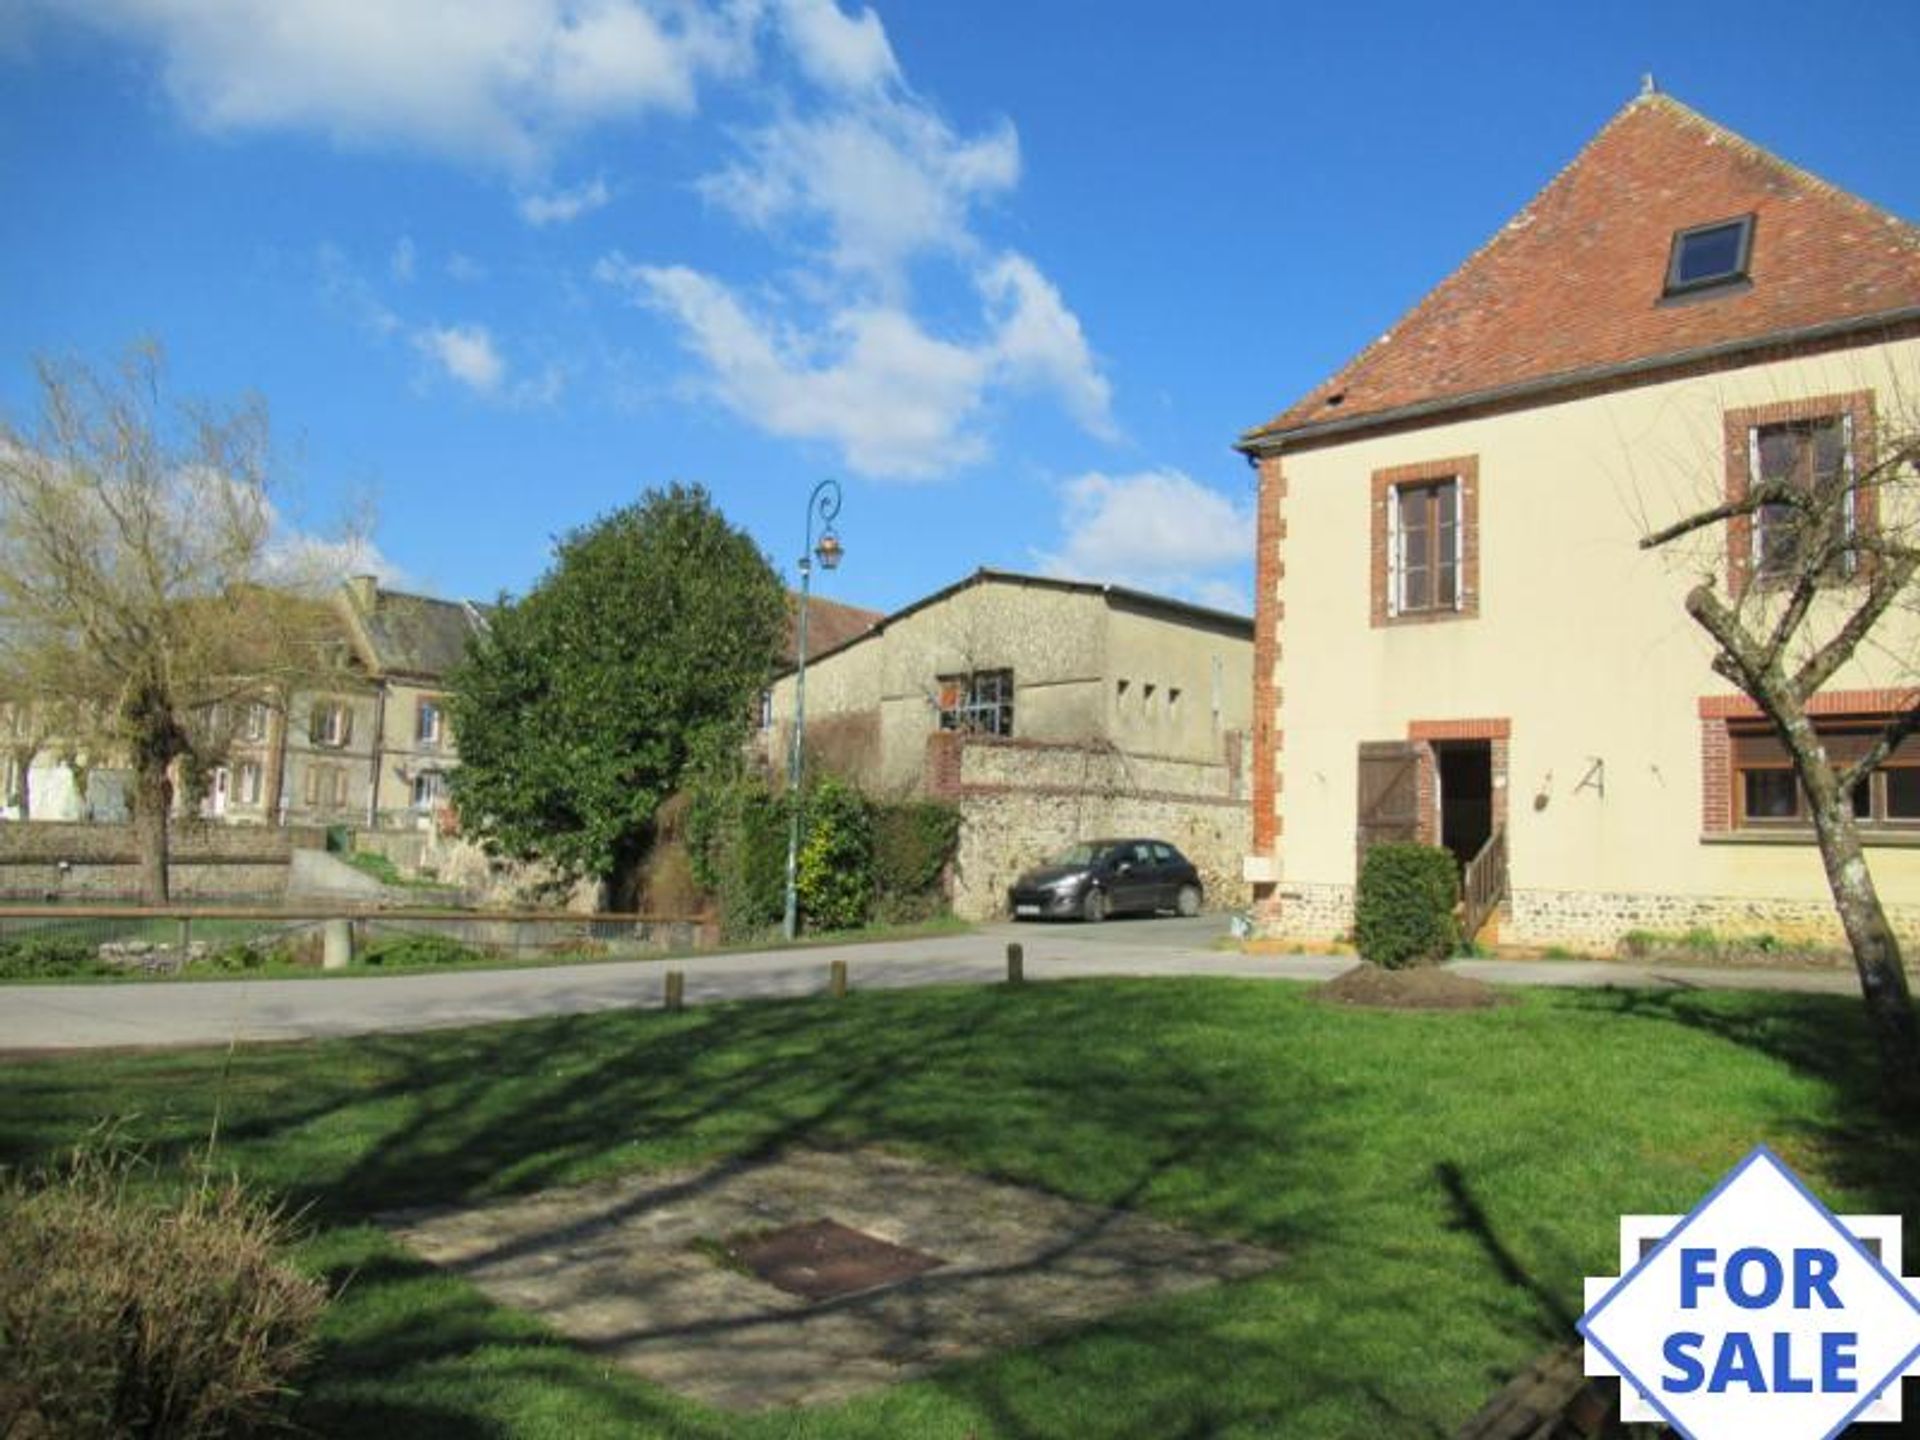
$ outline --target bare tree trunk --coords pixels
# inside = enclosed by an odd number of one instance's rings
[[[1920,1036],[1899,942],[1887,918],[1862,850],[1849,796],[1841,790],[1824,758],[1802,757],[1792,745],[1819,839],[1819,848],[1834,902],[1851,948],[1881,1066],[1884,1097],[1892,1108],[1920,1106]]]
[[[144,762],[137,771],[133,820],[138,849],[138,861],[142,904],[161,907],[168,903],[169,812],[172,790],[166,767]]]

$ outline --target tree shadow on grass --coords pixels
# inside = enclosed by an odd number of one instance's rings
[[[1828,1179],[1866,1197],[1877,1209],[1909,1216],[1909,1226],[1920,1221],[1920,1125],[1913,1116],[1892,1112],[1884,1105],[1878,1063],[1859,998],[1774,992],[1738,993],[1679,988],[1591,990],[1566,995],[1567,1006],[1620,1019],[1676,1026],[1710,1035],[1778,1062],[1798,1074],[1817,1080],[1832,1096],[1829,1119],[1780,1118],[1785,1132],[1814,1151]]]

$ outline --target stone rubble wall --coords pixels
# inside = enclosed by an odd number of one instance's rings
[[[1768,934],[1786,944],[1844,948],[1845,938],[1831,903],[1820,900],[1520,889],[1511,894],[1498,923],[1501,943],[1532,946],[1558,945],[1596,953],[1613,953],[1625,935],[1636,930],[1676,936],[1703,928],[1724,939]],[[1281,882],[1256,915],[1260,935],[1320,944],[1350,936],[1353,922],[1354,886]],[[1904,941],[1920,945],[1920,906],[1888,906],[1889,920]]]
[[[103,901],[133,897],[139,892],[138,845],[132,826],[31,821],[0,823],[0,900]],[[272,899],[284,894],[293,850],[324,846],[325,834],[322,830],[231,826],[175,821],[169,835],[169,889],[175,900]]]
[[[1226,765],[1131,755],[1108,746],[1008,741],[948,734],[934,736],[928,755],[929,790],[958,805],[963,822],[953,876],[952,905],[957,916],[974,921],[1005,916],[1007,888],[1020,872],[1084,839],[1133,836],[1159,838],[1181,849],[1199,869],[1210,909],[1239,908],[1249,900],[1240,866],[1250,838],[1250,807],[1244,799],[1230,798],[1235,783]]]
[[[1309,943],[1327,943],[1350,936],[1354,919],[1355,886],[1351,884],[1317,884],[1283,881],[1275,887],[1273,895],[1257,907],[1255,917],[1257,932],[1263,937],[1296,940]]]
[[[1557,944],[1610,951],[1628,931],[1640,930],[1677,935],[1701,927],[1723,937],[1769,934],[1784,942],[1844,947],[1846,938],[1830,900],[1542,890],[1518,890],[1510,899],[1510,918],[1502,922],[1502,940],[1533,945]],[[1904,942],[1920,941],[1920,907],[1887,905],[1888,918]]]

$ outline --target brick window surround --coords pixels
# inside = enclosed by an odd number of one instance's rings
[[[1761,709],[1744,695],[1700,696],[1698,703],[1701,731],[1701,834],[1710,836],[1732,834],[1736,829],[1732,722],[1764,720]],[[1892,689],[1823,692],[1811,698],[1806,711],[1812,719],[1847,717],[1882,720],[1920,701],[1920,692]]]
[[[1875,455],[1875,410],[1873,392],[1865,391],[1800,399],[1728,411],[1724,417],[1725,461],[1725,499],[1730,505],[1746,498],[1752,485],[1752,436],[1756,428],[1844,416],[1851,421],[1851,460],[1855,477],[1868,475]],[[1754,516],[1741,513],[1730,518],[1727,525],[1727,572],[1731,593],[1742,594],[1753,581]],[[1861,534],[1871,531],[1878,522],[1877,488],[1870,485],[1855,491],[1854,525]]]
[[[1371,624],[1377,627],[1459,620],[1478,616],[1480,601],[1479,530],[1479,469],[1477,456],[1460,456],[1391,467],[1372,473],[1370,566]],[[1394,615],[1389,592],[1393,570],[1388,553],[1393,532],[1389,511],[1397,488],[1450,481],[1457,481],[1459,488],[1459,540],[1458,601],[1454,608],[1436,608]]]

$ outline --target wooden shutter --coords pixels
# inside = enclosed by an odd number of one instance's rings
[[[1417,838],[1418,806],[1418,753],[1411,741],[1362,742],[1359,747],[1357,827],[1357,845],[1359,859],[1375,844],[1411,842]]]

